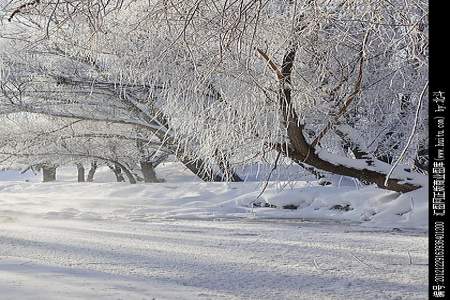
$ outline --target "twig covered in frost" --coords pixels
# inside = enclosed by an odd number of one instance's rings
[[[313,259],[313,264],[316,269],[322,271],[331,271],[336,269],[334,268],[327,268],[325,269],[320,267],[317,261],[315,260],[317,259]]]
[[[253,203],[259,199],[263,194],[267,188],[268,184],[273,172],[275,171],[278,165],[278,162],[281,156],[281,152],[279,152],[274,162],[273,166],[266,179],[264,184],[263,188],[256,198],[256,199],[251,202],[251,203],[253,207]]]
[[[413,128],[412,129],[407,142],[401,153],[396,161],[391,168],[386,176],[385,182],[384,185],[387,186],[389,178],[392,174],[395,169],[402,160],[403,160],[404,156],[410,145],[416,132],[416,129],[418,125],[418,121],[420,114],[422,103],[423,97],[424,99],[425,92],[428,87],[428,81],[424,86],[421,93],[419,97],[418,104],[417,104]]]
[[[381,269],[383,268],[379,268],[365,262],[360,259],[360,258],[355,255],[351,253],[352,256],[360,263],[368,267],[375,269]]]

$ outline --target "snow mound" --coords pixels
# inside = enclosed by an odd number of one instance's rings
[[[146,222],[156,219],[233,219],[238,218],[332,220],[342,222],[360,223],[365,226],[375,227],[427,229],[428,210],[426,188],[411,193],[401,194],[372,187],[359,188],[347,186],[343,187],[321,186],[316,183],[300,181],[289,183],[288,188],[281,183],[269,183],[261,195],[262,184],[254,182],[238,183],[171,182],[161,183],[132,185],[125,183],[84,183],[66,182],[44,183],[22,182],[0,182],[0,205],[8,208],[6,215],[0,209],[0,215],[17,216],[23,215],[47,219],[119,220],[138,222]]]

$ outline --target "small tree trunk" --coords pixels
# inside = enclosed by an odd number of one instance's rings
[[[125,182],[125,179],[122,173],[122,168],[116,164],[113,166],[109,164],[108,165],[108,166],[113,172],[116,177],[117,182]]]
[[[56,181],[56,171],[57,167],[56,166],[52,166],[44,165],[42,166],[43,182],[49,182]]]
[[[154,167],[152,163],[147,161],[141,161],[140,164],[145,183],[150,183],[159,182],[156,175]]]
[[[224,162],[222,160],[218,160],[218,165],[223,175],[220,181],[240,182],[244,181],[243,180],[229,165],[228,161]]]
[[[136,184],[137,182],[135,178],[128,168],[124,166],[124,165],[117,162],[114,162],[114,166],[108,164],[108,167],[112,170],[116,177],[117,182],[125,182],[125,179],[122,172],[123,171],[127,177],[131,185],[132,184]]]
[[[76,164],[77,168],[77,176],[78,182],[85,182],[85,169],[83,165],[84,164],[78,163]]]
[[[96,170],[98,166],[96,161],[95,161],[91,163],[91,167],[88,173],[87,180],[87,182],[92,182],[94,181],[94,177]]]
[[[222,173],[222,181],[238,182],[242,182],[243,181],[238,174],[234,172],[230,165],[227,155],[225,155],[217,149],[216,148],[215,155],[215,159]]]
[[[429,173],[429,150],[428,145],[424,144],[419,144],[419,150],[415,159],[414,160],[414,167],[422,173],[427,174]]]
[[[120,166],[120,167],[123,171],[127,177],[131,185],[132,184],[136,184],[137,182],[135,178],[129,169],[123,165]],[[123,181],[125,181],[124,179]]]

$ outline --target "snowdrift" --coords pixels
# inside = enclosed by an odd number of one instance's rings
[[[24,174],[28,182],[18,181],[18,176],[10,171],[1,178],[11,180],[0,182],[0,199],[3,203],[3,207],[19,216],[24,214],[30,216],[44,218],[105,219],[145,222],[157,218],[182,219],[212,219],[235,218],[328,220],[357,223],[364,226],[390,228],[426,229],[428,221],[428,200],[426,188],[402,195],[394,192],[382,190],[375,187],[343,186],[336,183],[328,186],[320,186],[318,182],[296,181],[270,182],[262,195],[263,183],[257,182],[231,183],[209,183],[199,182],[194,176],[183,170],[175,163],[168,163],[159,168],[159,175],[166,179],[165,183],[131,185],[126,183],[115,183],[112,175],[105,169],[100,170],[95,183],[76,183],[73,172],[70,168],[63,169],[58,173],[61,181],[53,183],[39,183],[39,178]]]

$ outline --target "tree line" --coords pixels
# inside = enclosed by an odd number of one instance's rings
[[[252,161],[266,161],[270,164],[295,163],[319,176],[333,174],[352,177],[364,183],[399,192],[408,192],[424,186],[427,169],[427,78],[428,30],[426,1],[342,0],[190,0],[186,1],[100,0],[21,1],[14,0],[2,5],[0,35],[0,112],[3,117],[1,134],[5,137],[0,145],[1,163],[19,161],[37,165],[50,161],[101,161],[131,174],[138,168],[147,182],[155,181],[154,167],[170,154],[205,181],[242,181],[236,169]]]

